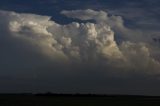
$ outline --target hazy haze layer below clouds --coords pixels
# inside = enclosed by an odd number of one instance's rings
[[[150,34],[154,32],[145,33],[140,30],[129,29],[124,25],[124,21],[122,17],[113,15],[109,16],[107,12],[103,11],[96,11],[89,9],[85,10],[75,10],[69,11],[65,10],[60,13],[70,18],[74,18],[85,21],[87,23],[74,22],[64,25],[57,23],[50,18],[52,17],[33,14],[19,13],[7,11],[0,11],[0,18],[1,16],[0,25],[1,26],[0,33],[0,42],[1,50],[0,55],[1,61],[0,59],[1,80],[0,84],[4,86],[0,90],[6,92],[13,92],[17,89],[20,91],[47,91],[49,90],[59,92],[80,92],[85,93],[89,92],[98,93],[127,93],[155,94],[155,92],[147,92],[151,90],[145,87],[152,85],[151,89],[157,91],[156,84],[155,85],[149,82],[149,84],[145,83],[149,81],[157,83],[159,80],[160,60],[158,59],[159,53],[158,45],[154,43]],[[13,84],[17,85],[20,88],[13,87],[13,90],[9,89]],[[91,23],[90,20],[94,20],[94,23]],[[122,87],[118,83],[124,85]],[[120,40],[115,38],[121,38]],[[142,80],[139,82],[136,80]]]

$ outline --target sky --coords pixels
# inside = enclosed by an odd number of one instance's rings
[[[27,92],[40,93],[44,92],[63,93],[82,93],[105,94],[118,94],[141,95],[160,95],[160,45],[160,18],[159,9],[160,1],[158,0],[150,1],[152,0],[123,0],[119,1],[115,0],[28,0],[24,1],[20,0],[5,0],[0,2],[0,64],[0,93],[21,93]]]

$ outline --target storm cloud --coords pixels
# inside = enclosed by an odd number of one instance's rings
[[[120,78],[121,80],[128,79],[133,83],[134,81],[131,77],[136,77],[140,79],[147,76],[154,77],[158,78],[160,71],[160,63],[158,59],[156,59],[154,44],[151,43],[152,39],[149,37],[144,38],[140,31],[130,29],[125,27],[123,18],[121,16],[109,15],[104,11],[96,11],[89,9],[85,10],[75,10],[69,11],[65,10],[60,13],[70,18],[75,18],[80,20],[87,21],[84,23],[74,22],[64,25],[59,24],[52,20],[50,16],[45,16],[33,14],[19,13],[8,11],[0,11],[0,18],[1,16],[0,25],[1,26],[0,33],[0,44],[1,50],[0,55],[1,59],[0,61],[1,67],[0,67],[2,79],[4,81],[6,76],[17,80],[15,82],[19,79],[18,84],[27,81],[34,85],[37,81],[39,85],[51,86],[51,82],[55,84],[51,88],[55,87],[58,92],[62,91],[65,92],[65,88],[70,90],[74,85],[79,88],[76,90],[72,90],[72,92],[82,92],[86,85],[87,90],[87,84],[91,84],[90,88],[91,87],[96,89],[91,90],[91,92],[101,92],[100,87],[101,89],[103,84],[105,89],[108,84],[104,85],[106,80],[111,80],[111,78]],[[117,37],[121,38],[120,43],[115,37],[115,32]],[[64,81],[66,81],[68,85],[61,83]],[[104,83],[101,85],[96,85],[100,82]],[[45,81],[49,83],[49,85],[45,85]],[[64,89],[58,90],[60,86]],[[108,92],[104,90],[103,88],[102,92]],[[90,22],[90,20],[94,20],[94,22]],[[46,90],[50,90],[48,86]],[[72,80],[74,82],[71,84]],[[80,86],[85,85],[82,87]]]

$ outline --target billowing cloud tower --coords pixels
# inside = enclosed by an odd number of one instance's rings
[[[51,84],[58,83],[57,85],[52,86],[67,89],[72,89],[66,87],[72,87],[75,85],[81,85],[78,89],[94,87],[98,93],[102,87],[105,89],[107,88],[104,83],[112,78],[128,78],[128,76],[132,76],[133,78],[129,79],[133,82],[134,76],[150,76],[155,77],[159,76],[160,71],[160,63],[155,53],[160,50],[155,48],[147,37],[142,36],[139,31],[135,31],[125,27],[123,19],[119,16],[109,15],[104,11],[96,11],[88,9],[89,10],[84,10],[62,11],[61,14],[66,16],[70,18],[75,18],[84,21],[84,23],[77,22],[73,22],[68,24],[62,25],[51,20],[51,17],[32,14],[19,13],[6,11],[0,11],[0,18],[1,16],[0,25],[0,46],[1,50],[0,55],[1,60],[0,61],[1,66],[0,69],[4,72],[0,75],[11,78],[20,79],[19,81],[31,82],[35,84],[45,85],[44,81]],[[68,83],[68,85],[64,85],[64,81]],[[16,79],[13,83],[17,83]],[[100,88],[96,88],[98,84]],[[120,40],[116,38],[121,38]]]

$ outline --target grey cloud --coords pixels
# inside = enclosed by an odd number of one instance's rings
[[[50,17],[31,14],[20,14],[13,12],[9,12],[1,11],[1,17],[5,17],[3,21],[7,23],[6,30],[7,28],[6,36],[11,39],[17,40],[13,42],[23,42],[22,44],[30,46],[30,48],[26,46],[26,49],[35,51],[37,53],[42,54],[48,58],[57,62],[61,62],[65,64],[70,63],[78,62],[80,65],[82,61],[87,63],[92,62],[100,62],[107,66],[106,68],[111,66],[112,68],[109,70],[119,70],[118,66],[122,70],[134,70],[135,67],[137,71],[138,70],[149,70],[147,71],[153,70],[158,73],[159,66],[159,62],[155,60],[155,59],[151,57],[150,48],[149,49],[146,43],[148,42],[138,41],[136,45],[133,41],[134,41],[133,36],[129,35],[130,32],[134,32],[131,30],[126,28],[123,24],[123,19],[119,16],[108,16],[106,12],[102,11],[96,11],[87,9],[89,10],[85,10],[65,11],[61,12],[69,17],[78,18],[84,20],[93,19],[97,21],[96,23],[80,23],[74,22],[70,24],[66,25],[61,25],[55,22],[50,20]],[[122,32],[123,36],[128,36],[127,40],[122,41],[122,43],[118,45],[114,37],[114,33],[110,28],[116,29],[120,32]],[[139,59],[143,53],[143,57],[144,55],[143,61],[147,61],[150,63],[146,63],[139,60]],[[137,64],[133,67],[129,66],[138,62],[142,63],[137,67]],[[130,60],[135,54],[134,60]],[[123,64],[131,63],[128,65],[123,66]],[[147,67],[151,64],[152,69]],[[118,69],[114,69],[115,66]],[[142,42],[144,45],[141,45]],[[119,63],[117,64],[114,63]]]
[[[82,85],[93,83],[92,80],[97,84],[102,81],[103,85],[107,79],[108,80],[113,77],[113,79],[120,78],[126,78],[133,75],[133,74],[145,76],[158,76],[159,74],[160,64],[158,59],[157,61],[153,55],[154,50],[148,41],[141,39],[135,43],[134,38],[129,34],[134,31],[129,29],[124,26],[122,17],[118,16],[108,16],[106,12],[102,11],[96,11],[88,9],[88,10],[63,11],[62,14],[72,18],[76,18],[84,20],[95,20],[95,23],[89,23],[91,22],[83,23],[73,22],[66,25],[62,25],[55,22],[51,20],[51,17],[32,14],[23,14],[12,12],[4,11],[0,11],[0,18],[1,16],[0,24],[2,27],[0,30],[0,46],[2,51],[0,54],[1,59],[0,61],[1,67],[0,67],[2,75],[6,76],[11,76],[15,78],[22,79],[23,77],[25,81],[32,80],[34,84],[38,81],[38,86],[42,86],[45,81],[50,83],[59,83],[51,87],[58,87],[63,86],[65,90],[66,85],[61,82],[66,81],[71,87],[75,85],[81,90],[86,88],[81,88],[75,83],[79,83]],[[123,39],[120,44],[116,42],[114,32],[116,31],[124,35],[118,35],[121,36],[127,36],[125,40]],[[94,88],[96,87],[95,83],[90,85]],[[71,83],[75,77],[73,85]],[[115,31],[111,29],[116,29]],[[83,81],[86,80],[86,83]],[[21,81],[18,83],[22,83]]]

